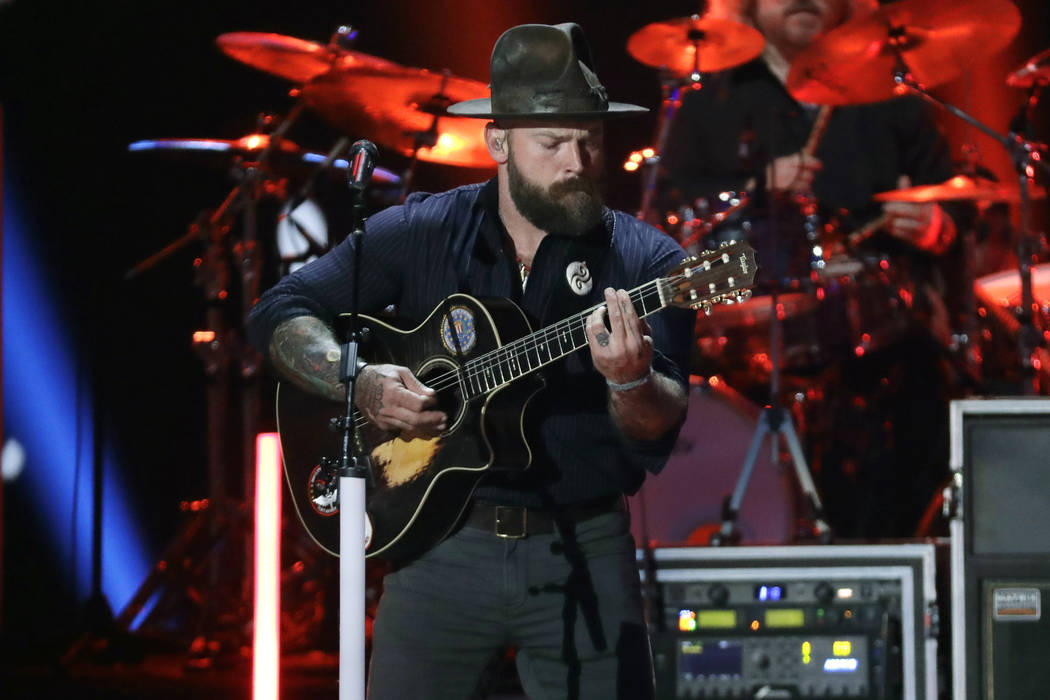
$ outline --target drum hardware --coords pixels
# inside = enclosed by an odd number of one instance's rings
[[[628,52],[638,61],[661,70],[661,107],[658,113],[654,155],[644,157],[647,168],[638,218],[651,220],[660,156],[665,150],[669,129],[680,102],[683,89],[702,89],[702,73],[724,70],[751,60],[761,53],[765,40],[756,29],[739,22],[714,16],[707,12],[687,17],[652,23],[643,27],[630,36],[627,43]]]
[[[1003,145],[1017,169],[1021,227],[1016,237],[1021,293],[1018,346],[1024,376],[1021,391],[1032,394],[1040,360],[1036,351],[1044,341],[1034,323],[1037,307],[1032,293],[1031,272],[1034,249],[1033,236],[1030,230],[1032,187],[1037,172],[1050,173],[1048,146],[1025,138],[1020,128],[1004,136],[960,109],[932,95],[929,89],[954,77],[973,60],[1004,47],[1019,31],[1021,18],[1018,8],[1007,0],[984,2],[945,0],[902,0],[881,7],[862,18],[850,21],[816,40],[795,60],[788,76],[787,88],[795,98],[809,103],[840,105],[872,102],[911,92],[944,109]],[[1009,78],[1034,90],[1015,122],[1025,125],[1041,87],[1047,58],[1041,53]],[[969,199],[978,193],[1009,201],[1015,196],[1013,190],[992,191],[961,185]],[[915,197],[935,197],[952,194],[949,190],[908,194]],[[935,33],[926,27],[938,27]]]
[[[229,577],[231,567],[248,567],[252,559],[250,521],[244,508],[230,495],[227,480],[231,417],[239,423],[237,454],[241,454],[242,494],[246,500],[254,492],[254,447],[259,412],[258,379],[261,358],[244,340],[239,330],[259,293],[261,259],[257,236],[257,207],[265,197],[283,196],[287,180],[274,176],[274,166],[301,162],[302,152],[283,138],[302,111],[299,104],[282,120],[265,117],[259,121],[275,127],[270,134],[258,134],[233,143],[219,140],[193,140],[176,146],[172,141],[160,141],[161,147],[138,149],[190,153],[209,145],[219,146],[216,151],[234,154],[231,176],[235,184],[217,208],[204,210],[181,237],[131,268],[124,279],[136,278],[193,241],[201,240],[205,249],[194,262],[196,284],[202,289],[206,304],[204,329],[194,333],[194,349],[200,356],[207,381],[205,391],[208,498],[200,502],[199,515],[185,525],[169,551],[179,555],[169,568],[157,567],[138,590],[120,623],[127,626],[152,595],[170,596],[155,608],[155,614],[171,614],[173,595],[195,600],[200,616],[187,631],[196,636],[190,648],[192,667],[208,667],[219,654],[236,653],[246,641],[238,637],[247,626],[247,620],[233,620],[233,639],[227,639],[232,610],[248,612],[250,607],[249,575]],[[237,386],[239,408],[231,408],[231,384]],[[164,619],[156,631],[168,634],[175,632]],[[225,306],[237,299],[237,313],[229,315]],[[202,588],[207,594],[194,598],[190,588]],[[240,327],[227,322],[229,317],[241,319]],[[220,585],[223,581],[235,584],[231,591]],[[153,624],[147,616],[142,629]]]
[[[779,455],[779,438],[784,437],[799,486],[807,502],[812,519],[812,532],[823,542],[830,542],[832,532],[825,519],[823,506],[809,470],[791,415],[780,403],[781,346],[784,314],[778,302],[786,269],[786,260],[778,254],[778,200],[765,190],[763,177],[766,167],[765,158],[756,158],[754,164],[758,173],[753,201],[765,205],[770,230],[768,238],[768,258],[772,263],[769,285],[770,380],[769,399],[758,419],[752,439],[733,492],[724,502],[721,529],[711,535],[710,543],[715,546],[737,542],[739,538],[735,522],[753,472],[758,453],[767,436],[771,437],[772,459],[775,463]]]

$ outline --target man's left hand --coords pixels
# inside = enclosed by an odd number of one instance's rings
[[[650,329],[644,319],[639,318],[627,291],[607,288],[605,292],[606,305],[597,309],[587,317],[585,328],[589,347],[595,368],[609,381],[618,384],[627,384],[647,376],[650,371],[653,355],[653,343]],[[608,329],[605,321],[608,316]]]
[[[951,228],[951,220],[936,202],[886,202],[883,207],[887,230],[893,236],[906,241],[921,249],[939,253],[951,240],[945,234]],[[912,185],[909,176],[903,175],[898,178],[898,189],[906,189]]]

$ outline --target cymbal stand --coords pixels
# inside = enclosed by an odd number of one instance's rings
[[[694,74],[696,80],[686,83],[674,78],[664,78],[661,82],[662,101],[658,117],[655,150],[655,155],[645,161],[647,168],[643,184],[643,189],[638,218],[644,221],[651,221],[653,202],[655,196],[661,158],[667,145],[670,127],[681,102],[681,91],[686,88],[699,89],[701,85],[698,72]]]
[[[413,142],[410,161],[402,175],[402,187],[398,202],[403,203],[412,190],[415,171],[418,163],[418,153],[421,148],[433,148],[437,143],[439,136],[438,128],[439,119],[446,114],[448,106],[452,104],[452,100],[445,92],[451,73],[447,69],[442,72],[442,81],[438,92],[430,97],[421,107],[422,111],[432,113],[432,120],[427,130],[412,132]]]
[[[703,39],[703,33],[691,29],[689,37],[694,47],[693,69],[685,80],[665,75],[661,81],[662,100],[658,118],[654,156],[646,160],[647,170],[643,185],[643,191],[638,218],[644,221],[650,221],[651,211],[655,195],[661,157],[666,148],[670,129],[675,115],[681,104],[681,94],[684,89],[702,90],[701,74],[699,68],[700,43]]]
[[[195,338],[195,348],[201,356],[208,381],[205,395],[207,423],[208,500],[195,502],[189,510],[197,515],[183,528],[117,620],[125,631],[158,589],[181,587],[202,611],[194,622],[192,652],[191,666],[210,666],[211,657],[223,650],[218,640],[211,639],[218,621],[238,612],[250,615],[252,542],[246,507],[230,499],[226,483],[230,369],[236,364],[240,381],[240,419],[244,500],[251,499],[254,491],[254,443],[259,402],[257,377],[262,358],[238,336],[238,329],[229,327],[222,305],[228,296],[230,266],[238,270],[241,299],[239,313],[242,324],[258,294],[261,262],[257,245],[257,204],[273,188],[265,167],[269,156],[301,111],[298,104],[274,131],[267,146],[256,161],[239,163],[234,173],[237,182],[216,210],[203,212],[183,236],[130,269],[124,279],[129,279],[152,267],[192,241],[201,240],[206,248],[194,265],[207,303],[204,334]],[[219,558],[223,551],[218,545],[223,540],[243,545],[241,586],[235,595],[227,595],[220,587],[220,577],[230,579],[230,563]],[[161,599],[149,617],[178,612],[177,601]],[[240,240],[228,245],[235,215],[241,217]],[[244,640],[235,640],[226,651],[236,653]],[[247,621],[237,620],[233,629],[244,631]],[[171,631],[162,625],[157,628],[161,635]],[[203,579],[206,591],[198,591]],[[200,560],[193,555],[204,553]]]
[[[912,76],[899,45],[891,41],[897,53],[897,64],[892,78],[896,84],[910,90],[979,130],[1000,144],[1009,154],[1017,172],[1020,192],[1020,224],[1015,243],[1018,261],[1021,290],[1021,301],[1018,316],[1020,326],[1018,346],[1023,376],[1022,392],[1026,394],[1038,393],[1036,379],[1036,353],[1041,344],[1041,336],[1035,325],[1036,306],[1032,284],[1031,271],[1035,246],[1034,233],[1031,229],[1031,186],[1038,168],[1046,176],[1050,175],[1050,150],[1047,145],[1030,140],[1018,133],[1001,134],[961,109],[934,96]],[[1038,91],[1033,91],[1033,98],[1038,99]],[[1032,107],[1030,99],[1026,109]]]
[[[764,185],[764,168],[759,173],[757,189],[753,200],[761,204],[765,200],[768,205],[771,247],[770,255],[777,269],[771,277],[770,301],[771,307],[770,340],[770,353],[771,365],[769,402],[761,412],[741,471],[732,494],[723,504],[721,529],[710,537],[710,545],[736,544],[740,537],[735,525],[760,449],[767,435],[771,437],[771,459],[774,464],[779,460],[779,438],[784,437],[798,483],[807,501],[813,517],[813,533],[824,543],[831,541],[831,530],[825,519],[823,506],[808,468],[803,451],[789,412],[780,405],[780,360],[783,316],[779,311],[777,301],[781,278],[775,231],[776,212],[773,197],[769,197]]]

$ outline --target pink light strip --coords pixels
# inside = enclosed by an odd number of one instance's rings
[[[281,501],[281,461],[278,435],[274,433],[259,433],[256,442],[256,452],[254,609],[252,700],[277,700],[279,695],[280,545]]]

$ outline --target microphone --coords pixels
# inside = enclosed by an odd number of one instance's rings
[[[377,147],[369,140],[362,139],[357,141],[351,146],[348,156],[350,166],[348,172],[348,184],[351,190],[359,194],[367,188],[373,173],[377,156]]]

